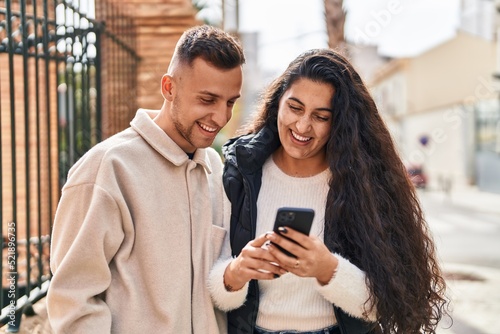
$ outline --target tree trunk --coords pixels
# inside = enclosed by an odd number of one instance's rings
[[[329,48],[333,49],[339,52],[345,56],[347,56],[348,52],[347,44],[346,44],[344,36],[344,26],[346,14],[343,9],[343,0],[324,0],[325,12],[325,20],[327,28],[328,38],[328,42]]]

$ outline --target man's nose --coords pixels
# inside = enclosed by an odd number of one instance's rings
[[[212,116],[213,121],[215,121],[218,126],[222,128],[223,127],[228,123],[232,116],[232,113],[233,107],[228,107],[228,106],[224,104],[217,108],[217,109],[214,113],[213,118]]]

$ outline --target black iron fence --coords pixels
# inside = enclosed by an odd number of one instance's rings
[[[51,275],[49,267],[51,225],[58,200],[69,169],[87,150],[107,136],[126,127],[136,109],[135,103],[129,96],[134,96],[138,58],[135,52],[135,28],[133,20],[123,14],[115,4],[102,1],[95,6],[93,1],[63,0],[0,0],[0,222],[0,232],[4,241],[0,250],[2,286],[0,293],[1,325],[8,324],[10,331],[18,331],[22,313],[29,313],[31,305],[46,295]],[[121,99],[128,104],[110,103]]]

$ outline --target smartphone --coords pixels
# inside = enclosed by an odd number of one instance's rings
[[[283,207],[278,209],[273,230],[275,232],[279,234],[284,237],[287,237],[280,233],[278,229],[280,226],[289,227],[293,229],[306,235],[309,235],[315,213],[313,209],[307,208],[287,207]],[[295,255],[287,251],[278,245],[274,244],[277,247],[285,254],[292,257],[296,257]]]

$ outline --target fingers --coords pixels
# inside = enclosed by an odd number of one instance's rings
[[[245,255],[245,257],[268,261],[269,262],[277,262],[275,256],[267,250],[267,245],[270,243],[266,236],[268,233],[261,235],[255,239],[249,242],[243,249],[241,253]]]
[[[278,262],[275,256],[268,251],[267,248],[263,247],[266,242],[268,242],[264,234],[249,242],[244,248],[238,256],[229,266],[230,276],[236,281],[243,284],[252,279],[273,279],[282,275],[287,272],[275,264]]]
[[[336,265],[331,259],[332,255],[328,249],[319,238],[302,235],[298,232],[288,228],[285,229],[288,231],[280,231],[280,233],[271,233],[266,236],[272,243],[269,247],[269,253],[273,254],[281,267],[301,277],[315,277],[324,279],[324,276],[328,276]],[[280,250],[277,246],[281,247],[287,251],[295,255],[295,257],[288,256]],[[298,244],[288,239],[289,237],[302,244]]]
[[[293,257],[286,254],[275,245],[269,245],[269,251],[277,258],[277,262],[281,268],[293,273],[298,274],[299,267],[303,272],[304,266],[300,267],[301,263],[304,264],[305,258],[300,259],[297,257]],[[296,254],[300,252],[296,252],[292,254]],[[298,275],[301,276],[303,275]]]
[[[278,277],[286,273],[283,269],[267,261],[260,259],[251,259],[243,257],[237,257],[230,265],[230,269],[232,276],[236,280],[240,281],[242,285],[252,279],[258,279],[256,280],[264,279],[268,280],[273,279],[277,276]]]
[[[266,237],[267,233],[259,236],[253,240],[249,242],[250,245],[254,247],[261,247],[267,242],[267,238]]]
[[[299,232],[289,227],[279,227],[279,233],[276,234],[280,236],[285,236],[285,237],[294,241],[301,245],[304,248],[308,249],[309,242],[310,238],[309,236]]]
[[[266,235],[267,239],[292,254],[296,257],[300,257],[308,248],[303,244],[311,244],[309,237],[304,235],[299,232],[295,231],[290,228],[284,228],[284,231],[280,231],[280,233],[276,233],[272,232]],[[279,254],[277,251],[270,251],[274,256],[278,257],[282,253],[281,249]],[[284,253],[289,257],[292,255]]]

